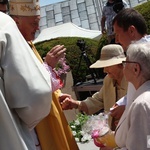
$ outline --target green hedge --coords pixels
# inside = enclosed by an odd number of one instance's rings
[[[96,40],[89,39],[85,38],[73,37],[66,37],[68,38],[63,37],[61,38],[57,38],[52,40],[39,43],[38,43],[35,45],[38,51],[42,57],[45,57],[46,53],[53,47],[58,44],[63,45],[67,48],[66,55],[67,60],[69,65],[70,65],[72,71],[74,82],[75,85],[78,82],[83,82],[86,80],[86,76],[90,74],[89,70],[88,65],[84,59],[84,58],[88,58],[92,64],[93,63],[96,61],[97,50],[99,42]],[[77,41],[79,40],[84,40],[85,42],[85,52],[80,49],[78,45],[77,47]],[[101,74],[101,70],[97,69],[96,72],[97,74]],[[87,57],[84,57],[83,54],[87,54]],[[80,59],[81,60],[80,67],[79,65]],[[104,76],[102,72],[101,78],[102,77]],[[82,59],[81,57],[82,55]]]
[[[147,2],[142,4],[135,7],[136,10],[142,14],[146,21],[148,34],[150,34],[150,1]]]

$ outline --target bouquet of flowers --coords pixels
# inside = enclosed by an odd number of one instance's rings
[[[115,144],[114,134],[110,129],[108,123],[108,115],[109,114],[101,113],[97,115],[90,116],[84,125],[83,124],[82,131],[86,134],[90,134],[94,141],[95,145],[99,147],[103,147],[107,146],[108,147],[113,148],[117,147],[116,142]]]
[[[74,120],[69,124],[72,131],[73,135],[74,136],[76,141],[78,142],[85,143],[89,141],[90,139],[91,141],[91,135],[87,133],[85,133],[82,129],[82,128],[84,124],[85,123],[86,123],[89,118],[89,116],[85,114],[79,113],[78,115],[77,113],[77,118],[78,119]]]

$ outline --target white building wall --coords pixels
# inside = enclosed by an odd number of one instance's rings
[[[41,15],[40,26],[40,30],[44,29],[45,28],[54,26],[69,22],[72,22],[78,26],[79,26],[86,29],[96,30],[100,30],[100,26],[98,16],[97,9],[96,11],[94,0],[67,0],[69,1],[65,1],[58,3],[41,7]]]
[[[101,16],[102,12],[102,9],[107,0],[68,0],[61,2],[45,6],[41,7],[41,10],[40,31],[46,28],[51,27],[65,23],[70,22],[72,22],[78,26],[86,29],[97,30],[101,30],[100,23]],[[130,7],[134,7],[140,4],[149,1],[147,0],[126,0]]]

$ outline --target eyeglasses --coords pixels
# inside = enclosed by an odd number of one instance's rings
[[[122,61],[123,68],[124,67],[125,67],[127,63],[136,63],[140,65],[138,62],[126,61]]]

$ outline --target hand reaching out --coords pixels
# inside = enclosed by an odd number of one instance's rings
[[[114,108],[110,111],[111,113],[109,114],[117,120],[119,120],[121,117],[125,109],[125,105],[120,105],[120,106],[116,104],[111,108]]]
[[[53,47],[47,54],[45,58],[46,63],[53,68],[55,68],[56,64],[58,63],[59,59],[64,57],[65,55],[66,47],[65,49],[64,45],[58,45],[54,47]]]
[[[62,94],[59,98],[59,100],[63,110],[74,109],[72,108],[77,108],[79,104],[79,102],[73,99],[72,99],[71,95],[67,94]]]

